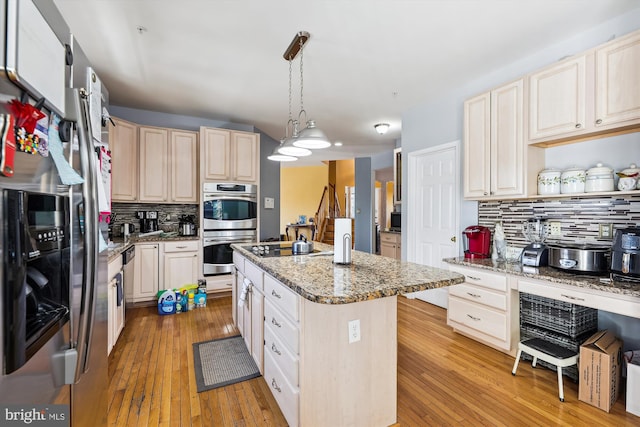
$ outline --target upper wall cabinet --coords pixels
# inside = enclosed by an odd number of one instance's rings
[[[528,139],[530,143],[547,146],[619,131],[629,131],[640,126],[640,44],[640,31],[602,45],[583,54],[573,57],[534,73],[528,76]]]
[[[171,130],[169,136],[169,152],[171,169],[170,190],[170,200],[174,202],[185,203],[197,203],[199,194],[198,183],[198,134],[194,132],[175,130]]]
[[[201,127],[200,133],[201,143],[201,160],[202,178],[206,181],[221,181],[250,183],[257,184],[259,180],[259,135],[254,133],[234,131],[224,129]]]
[[[112,158],[112,201],[129,202],[136,201],[138,196],[138,127],[134,124],[117,118],[113,118],[115,125],[110,127],[109,134],[109,146]]]
[[[471,199],[509,198],[526,196],[528,188],[535,184],[535,176],[543,163],[542,152],[536,147],[525,147],[523,125],[524,118],[523,105],[523,80],[520,79],[468,100],[464,104],[464,197]]]

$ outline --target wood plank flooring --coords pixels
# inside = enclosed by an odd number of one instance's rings
[[[446,311],[421,301],[398,298],[398,426],[492,425],[503,426],[559,425],[564,426],[640,426],[640,418],[626,412],[622,395],[609,414],[577,400],[577,385],[567,378],[564,385],[565,403],[558,401],[556,372],[543,368],[532,368],[529,362],[521,362],[517,377],[510,374],[514,358],[453,332],[446,324]],[[231,297],[208,298],[206,308],[176,315],[160,316],[154,307],[141,307],[127,310],[126,326],[109,359],[109,426],[287,426],[285,421],[263,377],[200,393],[196,392],[192,343],[238,334],[231,317]]]

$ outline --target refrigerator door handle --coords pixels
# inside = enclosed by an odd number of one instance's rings
[[[88,106],[84,89],[70,89],[69,96],[73,97],[74,107],[77,114],[77,128],[79,143],[79,150],[82,173],[86,182],[83,185],[84,215],[84,243],[82,297],[80,311],[77,343],[78,361],[75,374],[76,382],[89,368],[88,364],[90,353],[90,345],[92,337],[96,303],[96,278],[97,274],[96,267],[98,256],[98,228],[97,221],[98,217],[96,180],[95,151],[87,120]]]

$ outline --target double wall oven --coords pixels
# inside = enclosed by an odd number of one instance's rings
[[[231,273],[233,266],[233,251],[230,244],[255,242],[257,238],[257,186],[249,184],[225,183],[204,183],[203,188],[203,274],[207,276]]]

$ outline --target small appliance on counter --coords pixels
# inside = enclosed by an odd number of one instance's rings
[[[490,257],[491,231],[487,227],[476,225],[467,227],[463,232],[464,254],[465,258],[475,259],[488,258]]]
[[[607,273],[609,269],[609,261],[611,250],[609,246],[589,244],[566,244],[562,245],[550,245],[548,251],[548,260],[549,266],[574,273],[582,273],[598,275]]]
[[[197,233],[197,229],[195,223],[195,219],[194,215],[181,215],[179,219],[180,220],[179,227],[179,231],[181,236],[195,236]]]
[[[390,226],[389,230],[392,231],[401,232],[401,212],[391,212],[390,215]]]
[[[640,228],[628,228],[616,230],[611,253],[611,265],[610,269],[613,278],[618,279],[640,281]]]
[[[524,223],[522,227],[523,234],[530,243],[523,249],[521,257],[521,263],[525,266],[535,267],[546,266],[548,263],[548,248],[544,243],[548,233],[546,225],[544,222],[537,218],[531,218]]]
[[[158,231],[158,211],[137,211],[137,217],[140,221],[140,233],[146,233]]]
[[[334,264],[347,265],[352,263],[352,238],[351,234],[352,230],[352,222],[351,218],[336,218],[334,228]]]
[[[130,235],[135,232],[135,225],[132,223],[123,223],[121,226],[121,236],[123,236],[125,244],[129,242]]]

